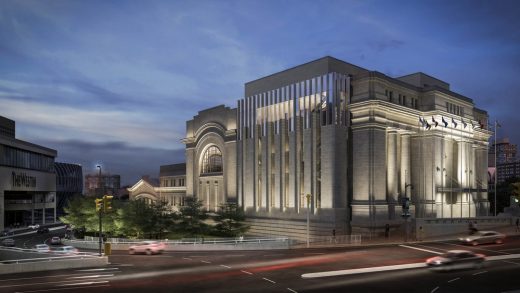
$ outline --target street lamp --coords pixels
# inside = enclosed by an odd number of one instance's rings
[[[494,163],[495,167],[494,180],[494,215],[496,218],[497,204],[497,188],[496,190],[497,182],[497,170],[498,172],[497,163],[497,126],[498,122],[499,121],[495,120],[494,127],[495,142],[494,143]]]
[[[101,165],[96,165],[96,169],[97,168],[99,169],[98,178],[98,191],[101,192],[101,169],[102,169]]]
[[[98,212],[99,220],[99,237],[98,241],[99,245],[99,256],[103,255],[102,254],[102,220],[103,204],[103,200],[101,199],[96,199],[96,208],[98,204],[98,202],[100,207]],[[95,165],[97,166],[95,167],[99,169],[98,178],[98,191],[101,192],[101,165]],[[97,191],[95,196],[97,197]]]

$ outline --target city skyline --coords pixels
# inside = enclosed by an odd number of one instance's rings
[[[445,1],[422,2],[344,1],[327,2],[326,6],[313,1],[259,2],[181,2],[155,1],[150,3],[117,1],[72,2],[68,1],[4,1],[0,6],[0,93],[1,115],[16,121],[17,138],[58,150],[57,161],[82,164],[85,174],[97,172],[96,165],[102,165],[103,171],[121,175],[122,184],[133,184],[143,175],[157,176],[160,165],[184,162],[184,146],[180,140],[185,137],[185,123],[201,110],[222,104],[236,108],[236,100],[243,97],[244,83],[328,55],[395,77],[419,71],[449,82],[453,91],[471,98],[490,115],[490,122],[498,119],[502,125],[498,137],[509,136],[512,143],[520,142],[520,134],[514,132],[514,126],[520,122],[515,115],[515,94],[520,88],[515,79],[520,72],[520,33],[512,29],[520,24],[517,18],[520,6],[511,0],[497,3],[462,1],[452,3]]]

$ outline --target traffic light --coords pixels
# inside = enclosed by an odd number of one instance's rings
[[[405,217],[409,217],[410,215],[409,211],[410,205],[410,199],[408,197],[404,197],[406,198],[403,198],[402,207],[402,216]]]
[[[112,202],[113,196],[109,195],[105,195],[103,196],[103,200],[104,212],[106,213],[111,211],[112,209]]]
[[[96,211],[99,212],[100,212],[103,206],[103,199],[95,199]]]

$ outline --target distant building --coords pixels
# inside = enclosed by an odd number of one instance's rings
[[[85,177],[85,192],[87,196],[93,196],[100,197],[104,195],[110,195],[117,196],[120,188],[120,175],[114,175],[107,173],[103,173],[99,174],[87,174]]]
[[[512,178],[520,178],[520,161],[514,161],[516,162],[511,162],[499,164],[497,164],[497,183],[500,184]]]
[[[496,144],[496,168],[495,165],[495,143],[492,143],[489,148],[488,164],[489,168],[488,172],[490,172],[489,185],[490,189],[494,189],[494,183],[495,169],[496,171],[496,180],[497,184],[500,184],[511,178],[520,178],[520,161],[516,158],[517,152],[517,144],[511,144],[508,138],[500,139]]]
[[[56,196],[57,194],[56,212],[57,218],[58,218],[64,215],[64,209],[67,205],[69,200],[75,196],[82,195],[83,189],[83,179],[82,166],[78,164],[73,164],[57,162],[55,163],[56,177]]]
[[[0,231],[7,227],[52,223],[56,221],[56,178],[54,161],[58,151],[20,140],[15,138],[15,121],[0,116]]]
[[[500,140],[496,143],[496,149],[497,153],[496,160],[497,165],[508,163],[511,163],[516,161],[517,148],[517,144],[511,144],[508,137]],[[495,143],[490,145],[488,159],[488,167],[495,167]]]
[[[132,187],[128,188],[130,200],[143,200],[148,203],[160,201],[165,202],[170,206],[171,210],[177,210],[184,205],[186,194],[186,166],[185,162],[180,164],[173,164],[160,166],[160,176],[158,181],[145,176],[136,183]]]

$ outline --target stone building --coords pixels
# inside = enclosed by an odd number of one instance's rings
[[[487,183],[488,141],[491,133],[487,128],[488,113],[476,107],[472,99],[451,91],[448,83],[420,72],[395,78],[376,71],[368,70],[331,57],[326,57],[246,83],[244,97],[238,100],[236,109],[222,105],[201,111],[186,123],[185,196],[201,199],[206,210],[214,213],[225,202],[235,202],[245,211],[252,235],[280,235],[304,239],[309,218],[311,236],[330,235],[334,231],[338,234],[362,234],[382,232],[387,223],[396,228],[403,223],[403,203],[408,202],[411,219],[468,218],[488,215]],[[167,187],[161,178],[161,187],[156,187],[142,180],[129,189],[131,198],[145,197],[154,200],[161,198],[158,191]]]
[[[159,201],[167,203],[172,211],[178,211],[180,207],[184,206],[186,191],[186,164],[184,163],[160,166],[160,175],[159,180],[150,178],[149,176],[145,176],[131,187],[127,189],[129,193],[129,200],[142,200],[148,203],[159,202]]]
[[[311,235],[329,235],[333,229],[340,233],[367,233],[381,230],[388,222],[396,226],[403,221],[401,217],[403,198],[410,198],[411,218],[461,218],[487,215],[489,208],[487,197],[487,159],[488,139],[491,134],[485,127],[488,117],[486,112],[476,107],[472,99],[451,91],[449,84],[421,72],[395,78],[359,67],[331,57],[325,57],[308,63],[246,83],[244,98],[240,99],[236,109],[220,106],[202,111],[187,123],[186,152],[186,194],[203,200],[208,210],[215,210],[221,202],[236,201],[245,211],[253,234],[286,235],[301,239],[306,232],[306,218],[309,213]]]
[[[195,196],[202,200],[207,211],[217,211],[220,206],[227,202],[236,202],[237,186],[237,163],[236,159],[237,153],[236,143],[237,117],[237,110],[222,106],[212,108],[201,111],[191,120],[187,122],[186,137],[183,141],[186,146],[186,196]]]

